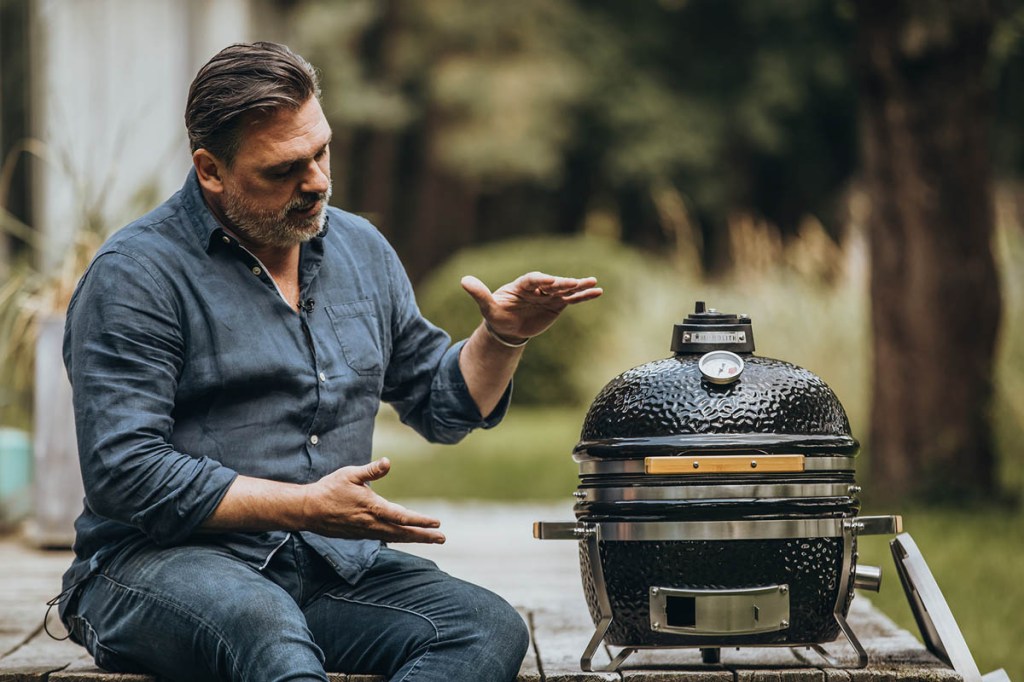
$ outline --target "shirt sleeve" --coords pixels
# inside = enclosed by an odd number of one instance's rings
[[[394,251],[386,244],[386,258],[393,309],[391,337],[392,343],[390,359],[386,372],[382,398],[393,405],[402,420],[432,442],[456,443],[476,428],[492,428],[502,421],[510,403],[512,386],[510,382],[497,406],[490,415],[482,416],[468,389],[459,364],[459,356],[465,341],[452,345],[449,335],[425,319],[417,306],[411,284]]]
[[[211,514],[238,474],[217,462],[198,454],[177,452],[172,445],[173,415],[178,378],[184,361],[185,344],[174,299],[139,256],[108,251],[97,257],[80,283],[70,305],[65,329],[64,360],[72,386],[78,446],[87,503],[96,514],[138,528],[158,545],[165,546],[183,542]]]

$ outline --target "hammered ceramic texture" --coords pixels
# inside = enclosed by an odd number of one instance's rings
[[[754,356],[745,356],[745,370],[736,382],[723,386],[707,383],[698,369],[698,355],[682,355],[648,363],[629,370],[607,384],[592,404],[583,426],[581,442],[620,438],[647,438],[688,434],[748,434],[752,433],[850,436],[850,426],[842,405],[826,383],[810,371],[779,360]]]
[[[842,574],[843,538],[799,538],[774,540],[636,542],[601,541],[599,552],[614,617],[605,638],[606,643],[618,646],[728,646],[826,643],[833,640],[840,634],[834,614]],[[790,592],[790,627],[784,630],[750,635],[710,636],[653,632],[650,626],[649,590],[652,586],[682,589],[733,589],[768,586],[788,584]],[[601,616],[590,559],[584,543],[580,543],[580,561],[584,592],[595,626]],[[851,588],[843,599],[844,616],[854,595]]]

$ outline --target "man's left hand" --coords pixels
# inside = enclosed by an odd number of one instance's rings
[[[477,277],[467,276],[462,278],[461,285],[477,303],[485,321],[497,335],[511,343],[520,342],[538,335],[548,329],[567,306],[596,298],[604,292],[597,286],[595,277],[577,278],[558,277],[538,272],[530,272],[492,292]]]

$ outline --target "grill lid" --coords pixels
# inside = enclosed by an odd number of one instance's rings
[[[693,450],[725,450],[835,454],[854,454],[860,446],[852,436],[847,415],[837,397],[822,379],[805,369],[783,361],[753,355],[754,344],[750,317],[721,313],[697,301],[696,311],[674,327],[671,346],[674,356],[637,366],[616,377],[601,390],[589,409],[575,453],[599,457],[630,457],[653,454],[677,454]],[[700,367],[706,354],[726,350],[743,359],[737,377],[723,384]]]

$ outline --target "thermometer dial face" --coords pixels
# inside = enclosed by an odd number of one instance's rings
[[[698,366],[702,374],[709,382],[717,384],[728,384],[737,380],[743,371],[744,367],[744,362],[738,355],[729,351],[717,350],[706,353],[699,359]]]

